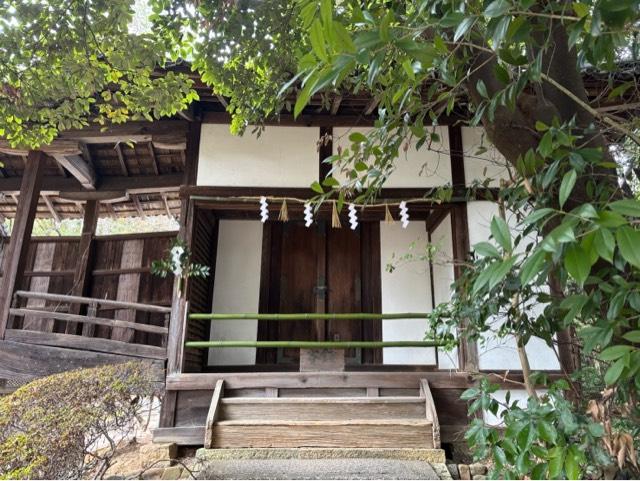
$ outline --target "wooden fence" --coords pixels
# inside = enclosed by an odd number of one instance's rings
[[[173,277],[162,278],[151,274],[150,269],[152,261],[164,257],[177,233],[173,232],[158,233],[98,236],[93,239],[93,262],[88,264],[86,274],[90,286],[86,298],[115,301],[115,303],[101,302],[93,316],[104,320],[117,319],[119,325],[102,322],[80,325],[75,333],[87,337],[108,339],[135,344],[163,347],[166,340],[160,329],[166,329],[166,310],[160,311],[125,308],[116,303],[137,303],[167,308],[171,306]],[[68,333],[69,318],[62,319],[61,315],[73,315],[68,312],[69,304],[56,297],[32,295],[26,293],[49,294],[67,296],[73,292],[77,266],[84,253],[79,253],[80,237],[33,237],[30,243],[20,293],[13,301],[14,315],[9,328],[57,334]],[[46,311],[56,311],[56,315],[45,316]],[[40,312],[37,314],[19,311],[22,309]],[[136,324],[137,328],[131,328],[130,324]]]

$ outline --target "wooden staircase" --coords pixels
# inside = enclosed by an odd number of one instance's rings
[[[224,397],[224,381],[220,380],[216,384],[206,423],[204,446],[208,448],[294,448],[305,447],[330,448],[440,448],[439,424],[428,383],[424,378],[420,383],[420,394],[415,396],[353,397]]]

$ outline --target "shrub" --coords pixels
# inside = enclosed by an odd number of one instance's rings
[[[153,385],[150,366],[141,361],[73,371],[54,375],[31,382],[0,401],[0,479],[59,479],[80,478],[92,474],[101,475],[106,469],[119,441],[133,430],[145,399],[153,395]]]

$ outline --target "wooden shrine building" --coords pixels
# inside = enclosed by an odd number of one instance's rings
[[[14,219],[10,238],[4,238],[0,306],[0,376],[7,386],[54,372],[129,359],[151,360],[166,388],[156,440],[212,447],[433,447],[459,440],[468,422],[467,407],[458,396],[473,383],[476,372],[510,372],[517,379],[519,366],[515,345],[489,340],[481,346],[464,342],[449,354],[424,341],[426,322],[422,316],[450,297],[450,285],[458,273],[453,262],[465,259],[471,245],[487,238],[489,222],[498,207],[489,200],[465,198],[466,188],[489,177],[492,189],[510,175],[504,161],[494,149],[477,155],[479,145],[487,145],[481,129],[464,126],[464,116],[455,114],[435,130],[439,139],[428,149],[407,149],[373,207],[357,209],[357,227],[351,230],[346,207],[339,217],[341,228],[335,227],[331,202],[322,206],[306,227],[303,201],[315,195],[308,186],[327,175],[326,157],[347,144],[350,133],[370,128],[376,103],[365,96],[336,96],[328,110],[312,103],[297,122],[284,114],[278,123],[269,124],[261,136],[231,136],[224,101],[200,89],[200,101],[179,118],[66,132],[41,151],[20,151],[0,143],[0,215]],[[150,262],[163,257],[177,235],[187,243],[195,262],[211,267],[210,277],[189,279],[182,293],[171,279],[151,275]],[[179,232],[96,236],[98,216],[151,216],[161,214],[179,218]],[[83,218],[82,235],[75,237],[31,237],[36,217]],[[542,341],[532,339],[532,368],[558,372],[556,356]],[[455,189],[450,203],[418,202],[430,187],[452,185]],[[400,222],[399,202],[408,200],[408,225]],[[261,222],[259,197],[267,197],[268,220]],[[422,256],[426,243],[437,246],[435,258]],[[286,197],[288,222],[278,219]]]

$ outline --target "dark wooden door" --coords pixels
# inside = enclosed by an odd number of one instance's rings
[[[264,233],[260,307],[261,312],[298,313],[325,313],[380,312],[380,264],[379,223],[363,223],[356,232],[346,228],[332,229],[322,221],[309,228],[300,223],[290,222],[286,223],[270,222],[265,225]],[[339,321],[268,321],[259,323],[259,340],[378,340],[381,335],[380,323],[359,320]],[[299,356],[298,349],[259,350],[257,358],[259,363],[298,364]],[[363,353],[351,349],[346,355],[350,362],[374,362],[380,355],[375,352]]]

